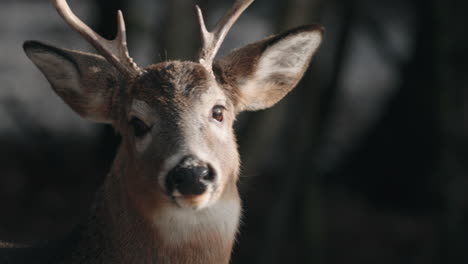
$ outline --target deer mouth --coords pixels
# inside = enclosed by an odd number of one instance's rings
[[[170,197],[172,201],[177,207],[182,208],[201,209],[206,207],[210,205],[213,197],[214,192],[215,194],[215,189],[213,186],[209,186],[207,190],[202,194],[196,195],[184,195],[177,191],[171,192]]]

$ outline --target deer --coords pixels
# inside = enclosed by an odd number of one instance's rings
[[[240,173],[240,159],[233,127],[237,115],[244,111],[255,111],[272,107],[289,93],[303,77],[323,38],[324,28],[317,24],[297,27],[237,49],[220,59],[214,60],[229,30],[254,0],[236,0],[211,31],[207,29],[201,9],[197,4],[196,9],[201,38],[201,48],[194,61],[165,61],[140,68],[130,56],[127,45],[125,22],[121,10],[117,15],[117,33],[114,40],[104,39],[75,15],[66,0],[51,0],[52,5],[67,24],[97,50],[96,54],[61,48],[36,41],[26,41],[23,45],[26,55],[44,75],[57,95],[75,112],[83,118],[99,123],[110,124],[121,137],[121,142],[109,172],[96,194],[87,219],[67,239],[38,246],[20,246],[13,244],[1,243],[0,263],[107,263],[216,264],[229,263],[238,230],[242,208],[237,183]]]

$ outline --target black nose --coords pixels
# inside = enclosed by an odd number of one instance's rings
[[[176,189],[181,195],[198,195],[203,194],[206,190],[208,184],[214,180],[214,173],[210,166],[196,158],[192,156],[186,156],[169,172],[166,178],[166,186],[169,193],[173,193]]]

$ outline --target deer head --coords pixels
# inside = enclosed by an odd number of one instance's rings
[[[228,31],[235,21],[254,0],[237,0],[234,5],[217,24],[213,33],[207,30],[200,10],[197,6],[202,39],[202,47],[197,61],[167,61],[141,68],[136,65],[128,54],[123,17],[119,10],[118,17],[118,33],[115,40],[109,41],[102,38],[72,13],[65,0],[51,0],[54,6],[66,22],[96,48],[100,55],[58,48],[33,41],[25,42],[24,47],[27,55],[43,73],[56,93],[77,113],[83,117],[98,122],[111,124],[122,137],[121,147],[107,181],[117,182],[122,193],[139,214],[150,221],[163,217],[165,211],[186,211],[195,214],[216,206],[222,201],[232,201],[240,205],[236,184],[239,172],[239,157],[233,127],[236,115],[242,111],[251,111],[263,109],[273,106],[294,88],[302,77],[322,39],[323,29],[317,25],[299,27],[278,35],[272,36],[234,51],[225,57],[215,61],[215,56]]]

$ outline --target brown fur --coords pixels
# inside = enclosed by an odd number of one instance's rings
[[[134,78],[126,79],[113,67],[100,56],[57,48],[37,42],[27,42],[24,46],[26,53],[45,75],[58,95],[75,111],[82,116],[100,122],[111,123],[122,136],[122,142],[111,170],[96,197],[88,219],[74,241],[53,250],[63,252],[56,256],[44,258],[44,263],[132,263],[220,264],[229,262],[240,215],[240,202],[236,184],[239,172],[239,156],[232,126],[239,111],[269,107],[286,95],[300,80],[315,50],[315,46],[306,55],[302,53],[309,37],[312,45],[318,45],[314,37],[322,31],[318,26],[309,26],[292,30],[280,35],[273,36],[235,51],[215,64],[213,69],[208,69],[198,63],[192,62],[169,61],[146,67],[144,73]],[[163,183],[169,159],[188,154],[194,155],[210,165],[218,175],[210,191],[196,197],[176,198],[165,189]],[[149,132],[142,138],[137,138],[129,122],[133,117],[141,120],[149,127]],[[269,61],[264,61],[269,52],[287,58],[288,52],[297,53],[290,61],[273,62],[270,69],[261,69],[260,65],[269,65]],[[211,119],[211,111],[217,104],[225,108],[223,123]],[[14,259],[11,263],[20,263],[19,257],[13,253],[7,260]],[[292,63],[293,74],[286,70],[284,63]],[[275,46],[292,47],[290,51],[276,50]],[[307,58],[294,65],[299,53]],[[293,46],[296,36],[305,43]],[[40,259],[30,255],[37,263],[41,263]],[[258,72],[267,73],[258,77]]]

